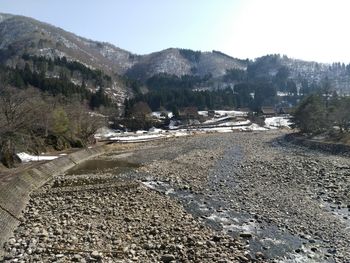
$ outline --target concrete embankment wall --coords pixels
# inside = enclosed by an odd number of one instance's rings
[[[78,151],[43,164],[18,174],[10,181],[6,184],[0,186],[0,260],[4,254],[3,247],[4,243],[12,236],[14,230],[20,222],[19,219],[30,198],[30,193],[46,183],[54,176],[62,173],[79,163],[107,152],[111,148],[107,145],[104,145],[93,148],[89,148]]]
[[[350,146],[348,145],[334,143],[330,143],[312,140],[305,138],[299,136],[295,134],[288,134],[286,135],[285,136],[285,140],[292,143],[309,148],[309,149],[322,151],[334,154],[339,154],[343,155],[350,156]]]

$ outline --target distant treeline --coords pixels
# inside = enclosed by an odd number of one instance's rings
[[[57,58],[53,60],[40,57],[24,56],[23,57],[26,62],[23,69],[17,67],[15,68],[0,66],[0,77],[5,80],[10,85],[21,89],[31,86],[37,88],[54,96],[61,95],[68,97],[76,96],[83,100],[88,101],[91,108],[97,108],[101,106],[111,106],[111,101],[105,93],[103,89],[103,82],[111,82],[111,78],[100,71],[90,69],[78,62],[69,62],[64,58]],[[81,85],[74,84],[71,80],[71,78],[74,72],[78,72],[82,78],[82,82]],[[95,85],[100,87],[95,94],[86,88],[86,81],[92,81]],[[52,77],[56,72],[58,76]],[[48,72],[53,73],[50,74],[48,78]],[[54,66],[58,66],[57,70]]]
[[[154,76],[146,81],[149,92],[145,94],[139,93],[133,98],[125,102],[126,107],[130,107],[134,104],[141,101],[146,102],[152,110],[158,110],[162,108],[169,110],[183,107],[194,106],[201,110],[206,110],[243,107],[248,107],[257,110],[264,105],[272,105],[278,102],[277,93],[277,86],[273,80],[259,79],[248,79],[246,71],[231,69],[223,78],[224,82],[229,83],[235,83],[226,87],[212,88],[215,84],[210,75],[206,76],[202,78],[198,76],[187,76],[178,77],[174,75],[161,74]],[[292,97],[296,95],[296,84],[286,81],[287,88]],[[295,102],[295,98],[290,98],[291,101]]]
[[[199,91],[193,90],[197,85],[204,83],[210,79],[209,75],[203,78],[196,76],[189,76],[189,75],[178,77],[174,75],[161,74],[153,77],[147,80],[146,84],[149,90],[149,92],[145,94],[140,93],[130,100],[126,100],[125,104],[127,108],[140,101],[146,102],[153,111],[163,108],[171,110],[183,107],[195,106],[201,109],[210,109],[226,107],[233,107],[235,104],[235,96],[233,91],[231,88],[209,91],[210,90]]]
[[[126,108],[130,108],[137,102],[146,102],[152,110],[158,110],[163,108],[170,110],[183,107],[194,106],[202,110],[220,109],[229,108],[249,108],[255,111],[260,111],[262,106],[275,106],[288,107],[296,105],[299,100],[306,96],[319,92],[328,92],[332,90],[331,84],[327,77],[319,82],[309,81],[305,78],[299,77],[298,80],[293,79],[289,70],[286,66],[280,65],[275,66],[281,58],[277,55],[269,55],[260,59],[253,63],[249,63],[247,70],[235,69],[231,69],[227,70],[225,75],[220,78],[214,78],[210,75],[202,77],[195,75],[187,75],[180,77],[163,73],[149,78],[144,84],[148,87],[149,93],[139,93],[132,99],[125,102]],[[179,51],[187,58],[192,61],[198,60],[198,52],[187,50]],[[340,65],[336,64],[331,67],[343,67]],[[282,92],[284,96],[278,96],[278,92]],[[298,89],[297,84],[301,86]]]
[[[69,61],[64,57],[57,57],[53,59],[48,59],[44,57],[34,56],[29,55],[25,54],[21,56],[26,61],[31,61],[37,71],[41,72],[50,71],[54,71],[54,67],[57,66],[68,70],[70,76],[72,76],[75,71],[79,71],[83,79],[88,80],[94,80],[96,85],[102,85],[104,81],[111,82],[111,77],[103,73],[101,70],[91,69],[87,67],[83,64],[76,61]]]

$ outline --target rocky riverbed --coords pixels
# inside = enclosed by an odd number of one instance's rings
[[[23,215],[22,222],[5,246],[7,253],[4,262],[250,262],[350,262],[350,158],[313,151],[286,143],[282,139],[284,131],[259,132],[201,135],[140,144],[127,151],[109,153],[59,176],[32,194],[31,200]]]

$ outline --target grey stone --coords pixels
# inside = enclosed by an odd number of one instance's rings
[[[175,260],[175,256],[171,254],[166,254],[161,256],[161,261],[167,263],[171,262],[171,261]]]

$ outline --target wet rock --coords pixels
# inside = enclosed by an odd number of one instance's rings
[[[175,260],[175,256],[171,254],[166,254],[161,256],[161,261],[167,263],[171,262],[171,261]]]
[[[243,232],[239,234],[240,237],[248,239],[252,238],[252,233],[248,232]]]

